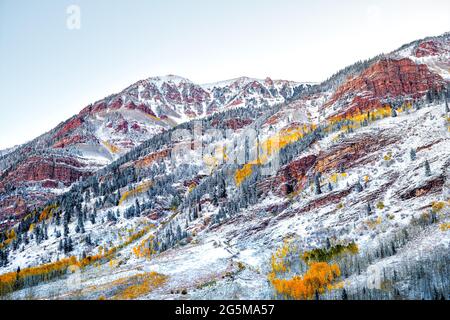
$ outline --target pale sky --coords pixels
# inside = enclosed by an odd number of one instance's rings
[[[397,1],[326,0],[312,1],[287,0],[49,0],[0,0],[0,149],[23,143],[47,131],[78,112],[87,105],[108,95],[119,91],[139,80],[153,76],[173,74],[185,77],[197,83],[208,83],[242,76],[320,82],[340,69],[359,60],[366,59],[383,52],[389,52],[408,42],[428,36],[439,35],[450,30],[450,0],[425,1],[421,0]],[[76,4],[81,10],[81,29],[71,30],[67,28],[67,7]]]

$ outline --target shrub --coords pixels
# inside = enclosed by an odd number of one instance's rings
[[[376,206],[377,208],[381,210],[384,209],[385,206],[383,202],[381,201],[379,201]]]

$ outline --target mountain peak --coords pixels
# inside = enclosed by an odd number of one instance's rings
[[[192,83],[192,81],[188,79],[177,75],[169,74],[170,75],[161,76],[157,76],[148,78],[147,81],[162,85],[164,83],[173,83],[177,85],[181,84],[182,83]]]

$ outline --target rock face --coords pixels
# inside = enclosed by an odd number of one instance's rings
[[[82,177],[86,175],[83,171],[84,164],[81,163],[73,158],[67,157],[46,157],[32,156],[21,163],[13,170],[6,173],[2,178],[1,184],[4,186],[7,185],[14,187],[26,184],[38,184],[42,183],[42,187],[52,188],[56,187],[59,183],[68,186]]]
[[[445,82],[441,76],[430,71],[426,65],[414,63],[410,58],[397,59],[383,59],[373,64],[359,75],[348,80],[336,90],[327,103],[325,103],[324,108],[328,108],[335,105],[345,106],[340,108],[339,114],[351,113],[357,111],[367,111],[381,106],[385,101],[394,100],[399,98],[412,100],[423,96],[427,91],[431,90],[442,91]]]
[[[445,177],[441,176],[437,176],[419,186],[416,186],[412,188],[407,190],[400,195],[401,200],[406,200],[417,197],[420,197],[430,193],[435,193],[442,192],[442,189],[445,183]]]
[[[365,135],[356,140],[347,140],[325,152],[319,154],[315,167],[315,171],[325,173],[344,169],[348,169],[360,165],[369,163],[375,159],[370,158],[370,156],[374,152],[395,143],[397,139],[396,137],[391,137],[385,133],[380,132],[380,135]]]
[[[271,177],[261,182],[258,186],[259,193],[266,194],[270,191],[279,196],[287,196],[296,190],[305,186],[309,176],[311,176],[310,170],[311,170],[316,162],[317,158],[315,155],[310,155],[293,161],[280,169],[274,177]]]
[[[56,149],[63,149],[72,145],[86,143],[89,141],[99,141],[93,136],[92,136],[72,135],[74,136],[70,136],[59,139],[52,147]]]
[[[425,41],[420,43],[417,47],[414,52],[415,57],[419,58],[433,56],[441,55],[445,54],[450,53],[450,40],[445,41],[429,40],[430,41]]]
[[[47,192],[44,192],[37,190],[30,189],[25,192],[18,194],[9,195],[0,199],[0,232],[11,226],[15,225],[22,218],[36,208],[42,207],[47,201],[52,199],[55,196]]]
[[[18,219],[31,210],[36,206],[41,206],[56,195],[52,190],[67,187],[81,178],[89,175],[93,172],[86,169],[86,164],[79,161],[74,158],[54,155],[50,156],[43,156],[33,155],[26,159],[15,167],[3,173],[0,180],[0,217],[6,217]]]
[[[168,149],[164,149],[166,150],[159,151],[148,155],[135,161],[133,164],[136,168],[143,168],[151,166],[155,162],[168,157],[170,154],[170,150]]]

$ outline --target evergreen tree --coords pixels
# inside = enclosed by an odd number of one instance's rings
[[[431,170],[430,165],[427,159],[425,162],[425,175],[427,176],[431,176]]]
[[[355,189],[357,193],[358,191],[358,193],[362,191],[363,189],[363,188],[360,182],[358,181],[355,185]]]
[[[84,233],[85,231],[83,219],[83,217],[81,213],[78,216],[78,223],[76,227],[76,232],[79,233]]]
[[[393,117],[397,117],[397,113],[394,107],[393,109],[392,107],[391,112],[391,116]]]
[[[136,216],[140,216],[141,212],[141,207],[139,202],[137,198],[135,201],[135,214]]]
[[[176,234],[177,240],[181,240],[182,238],[182,231],[180,225],[177,226]]]
[[[96,217],[94,213],[93,212],[90,216],[90,221],[93,226],[96,222]]]
[[[426,99],[427,103],[431,104],[433,101],[433,97],[431,91],[428,91],[426,94]]]
[[[415,161],[416,159],[416,151],[415,149],[411,149],[410,152],[410,157],[411,161]]]
[[[367,203],[366,209],[367,213],[367,215],[371,215],[372,213],[372,208],[370,204],[371,203]]]
[[[317,195],[321,194],[322,193],[320,183],[320,173],[317,173],[314,178],[315,187],[315,191]]]
[[[345,288],[343,288],[342,293],[341,299],[344,300],[348,300],[348,296],[347,292]]]
[[[193,212],[192,218],[193,220],[197,220],[198,218],[198,211],[197,207],[194,207]]]

